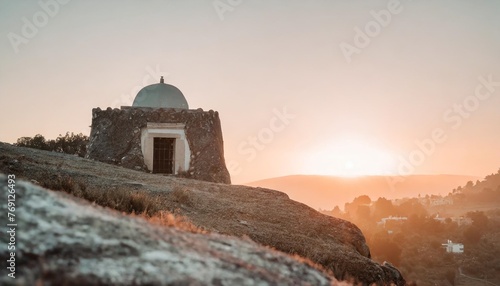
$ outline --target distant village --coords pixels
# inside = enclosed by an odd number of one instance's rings
[[[420,195],[416,198],[406,198],[390,200],[386,200],[396,207],[408,204],[413,204],[417,203],[430,213],[426,218],[444,224],[454,223],[459,227],[466,227],[472,225],[473,221],[470,217],[463,215],[452,215],[453,212],[447,212],[448,209],[455,209],[453,196],[427,195],[425,197]],[[385,216],[376,221],[375,229],[384,230],[389,235],[394,235],[399,230],[404,223],[408,222],[409,217],[396,215],[391,215]],[[365,203],[359,203],[356,210],[348,209],[350,204],[346,204],[346,211],[343,215],[345,219],[351,213],[351,220],[361,225],[359,214],[352,215],[354,213],[359,213],[359,207],[371,210],[375,210],[377,201],[363,202]],[[458,254],[462,254],[465,250],[463,242],[455,242],[450,239],[441,242],[442,247],[447,253]],[[458,194],[460,191],[455,191],[454,194]],[[356,199],[351,203],[355,204]],[[323,212],[328,214],[327,210]],[[333,210],[330,214],[334,212]]]
[[[453,205],[453,198],[449,197],[450,196],[444,197],[435,195],[427,196],[418,198],[419,203],[427,207],[431,207],[447,205]],[[460,226],[466,226],[472,224],[472,219],[468,217],[462,216],[447,217],[443,217],[437,214],[432,218],[441,223],[453,222]],[[378,221],[377,225],[387,230],[388,234],[392,234],[394,230],[387,229],[388,221],[395,223],[407,221],[409,217],[403,216],[388,216],[390,217],[385,217]],[[463,243],[455,243],[448,239],[447,242],[442,244],[447,253],[464,253],[464,247]],[[395,204],[399,205],[404,202],[409,200],[407,197],[403,199],[398,199],[394,200]]]
[[[381,219],[377,224],[377,225],[386,229],[388,234],[393,234],[393,230],[387,227],[388,223],[386,222],[399,223],[404,222],[408,220],[408,217],[393,216],[389,216]],[[439,214],[432,218],[441,223],[446,223],[447,220],[451,220],[451,221],[456,223],[460,226],[463,226],[472,224],[472,219],[463,216],[457,217],[453,217],[449,218],[439,217]],[[464,253],[464,247],[463,243],[455,243],[450,240],[446,240],[448,241],[442,245],[445,249],[447,253]]]

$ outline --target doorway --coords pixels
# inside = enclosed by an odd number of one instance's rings
[[[174,174],[174,154],[175,138],[167,138],[155,137],[153,144],[153,173]]]

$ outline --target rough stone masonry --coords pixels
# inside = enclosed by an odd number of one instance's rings
[[[86,158],[117,165],[136,170],[150,171],[145,164],[141,148],[141,129],[146,127],[148,122],[161,123],[180,123],[185,125],[185,132],[191,153],[189,168],[180,174],[184,177],[213,182],[231,184],[230,176],[225,164],[221,125],[218,112],[211,111],[164,108],[135,108],[128,108],[116,109],[108,108],[104,110],[95,107],[92,111],[92,124]]]

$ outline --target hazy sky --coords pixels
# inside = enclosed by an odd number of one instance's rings
[[[140,87],[158,82],[161,75],[185,94],[191,108],[219,110],[225,141],[225,155],[234,183],[242,183],[263,178],[291,174],[319,174],[336,175],[434,173],[483,175],[498,171],[500,162],[500,1],[461,0],[431,1],[292,1],[223,0],[217,1],[114,1],[62,0],[20,1],[0,0],[0,93],[2,109],[0,116],[0,141],[14,143],[18,137],[40,134],[52,139],[68,131],[90,134],[91,108],[130,105]]]

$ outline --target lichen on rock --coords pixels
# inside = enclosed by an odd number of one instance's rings
[[[74,200],[67,196],[49,191],[29,183],[18,181],[16,185],[17,200],[20,205],[15,212],[19,229],[16,251],[16,281],[4,274],[0,279],[0,285],[183,285],[335,285],[336,280],[319,270],[282,253],[266,248],[248,240],[214,234],[201,234],[191,233],[172,228],[163,228],[146,223],[143,219],[125,216],[119,213]],[[0,173],[0,189],[6,189],[6,176]],[[7,249],[3,247],[0,251],[0,257],[8,257]],[[6,235],[2,235],[0,241],[3,246],[8,243]],[[7,212],[6,205],[1,203],[2,214]]]

